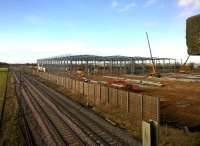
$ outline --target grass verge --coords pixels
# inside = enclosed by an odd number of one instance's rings
[[[4,99],[6,86],[7,76],[7,69],[5,68],[0,68],[0,111],[2,111],[2,110]]]
[[[19,125],[19,109],[15,92],[14,80],[12,76],[8,73],[7,89],[5,105],[3,121],[0,133],[0,146],[23,146],[24,144],[23,135],[22,137],[21,131]]]

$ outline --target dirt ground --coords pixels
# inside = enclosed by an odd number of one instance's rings
[[[92,80],[99,81],[118,80],[116,79],[122,80],[120,79],[127,80],[135,80],[150,81],[156,83],[160,83],[164,85],[163,87],[158,86],[148,85],[144,85],[144,88],[141,94],[160,97],[160,104],[161,110],[160,108],[161,116],[161,121],[163,124],[167,124],[171,126],[174,126],[178,128],[183,128],[186,126],[192,131],[200,131],[200,75],[200,71],[196,71],[189,74],[174,73],[162,74],[162,77],[160,78],[151,77],[139,75],[126,75],[128,74],[120,75],[113,74],[103,75],[91,75],[88,77]],[[65,75],[67,74],[63,74],[61,75]]]
[[[160,78],[149,77],[145,76],[127,75],[123,75],[117,76],[113,75],[105,76],[94,76],[90,78],[94,80],[99,80],[104,81],[111,80],[113,79],[108,77],[112,76],[110,77],[115,77],[119,79],[127,79],[138,80],[149,81],[162,84],[165,85],[161,87],[159,86],[155,86],[151,85],[149,86],[145,86],[145,87],[141,93],[141,94],[160,97],[161,115],[161,122],[165,124],[168,124],[175,127],[182,128],[186,126],[192,131],[200,131],[200,81],[200,77],[198,76],[179,74],[167,74]]]

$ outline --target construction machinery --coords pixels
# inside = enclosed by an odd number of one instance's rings
[[[179,73],[185,73],[183,74],[188,73],[189,73],[190,67],[186,65],[190,57],[190,55],[189,55],[186,60],[184,64],[182,64],[180,68]]]
[[[124,80],[108,80],[107,85],[111,87],[119,88],[135,92],[141,92],[142,90],[142,88],[137,84],[133,84],[128,82]]]
[[[151,47],[148,34],[146,31],[146,35],[149,49],[150,53],[150,55],[152,63],[152,73],[151,71],[150,76],[157,77],[161,78],[159,77],[161,77],[160,73],[156,70],[156,66],[153,58]]]

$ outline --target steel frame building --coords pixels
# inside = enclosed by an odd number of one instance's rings
[[[87,72],[90,72],[92,67],[93,71],[94,70],[100,67],[103,71],[102,73],[105,73],[108,69],[110,73],[114,73],[114,68],[117,68],[118,72],[122,71],[124,68],[128,69],[130,74],[135,74],[136,70],[136,66],[138,65],[142,66],[143,73],[145,69],[145,65],[150,64],[151,64],[152,60],[150,57],[138,57],[118,56],[106,56],[86,55],[75,55],[69,56],[71,55],[67,55],[63,56],[59,56],[41,59],[38,59],[37,62],[38,65],[44,67],[48,69],[59,69],[57,70],[67,69],[71,71],[78,68],[76,66],[83,67],[81,68]],[[175,68],[176,61],[175,59],[169,58],[158,58],[154,57],[153,60],[155,62],[156,66],[163,65],[173,65]]]

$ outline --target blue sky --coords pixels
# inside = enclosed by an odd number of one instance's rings
[[[36,59],[45,57],[66,54],[84,54],[107,55],[149,56],[149,52],[146,40],[145,32],[147,31],[149,34],[153,52],[153,56],[162,57],[170,57],[180,59],[185,59],[187,55],[185,39],[185,21],[187,17],[196,14],[200,13],[200,0],[113,0],[19,0],[0,0],[0,61],[15,62],[34,62]],[[200,57],[192,57],[191,61],[199,61]]]

